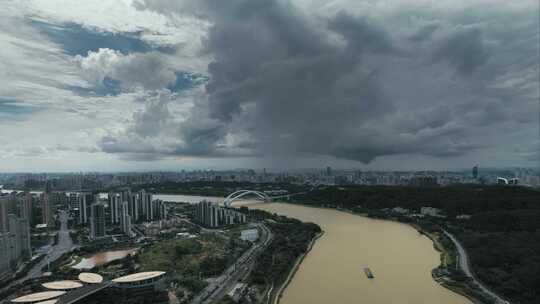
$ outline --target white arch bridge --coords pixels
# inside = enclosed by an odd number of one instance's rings
[[[290,194],[275,196],[270,197],[267,193],[255,190],[239,190],[230,194],[224,199],[223,204],[228,207],[230,207],[233,202],[240,199],[244,198],[246,196],[256,196],[254,197],[265,202],[269,202],[273,199],[288,197],[290,196]]]

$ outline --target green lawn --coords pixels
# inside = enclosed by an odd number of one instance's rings
[[[222,235],[210,234],[202,234],[196,239],[182,239],[166,240],[158,242],[149,247],[142,250],[137,259],[142,271],[166,271],[171,273],[171,275],[179,275],[183,277],[198,276],[200,272],[204,276],[211,276],[224,270],[236,257],[239,247],[248,245],[239,243],[236,239],[232,240]]]

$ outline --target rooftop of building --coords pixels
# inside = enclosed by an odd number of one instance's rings
[[[102,283],[103,281],[103,277],[100,275],[95,273],[83,272],[84,273],[80,273],[78,277],[79,280],[85,283],[91,284],[95,284]]]
[[[83,286],[81,283],[75,281],[69,280],[65,280],[61,281],[58,281],[43,283],[42,286],[48,289],[57,290],[66,290],[79,288]]]
[[[142,272],[128,275],[111,280],[116,283],[129,283],[141,281],[150,279],[158,277],[164,274],[165,274],[165,272],[159,271],[154,271],[150,272]]]
[[[54,304],[58,302],[58,297],[65,295],[67,291],[76,289],[84,286],[80,282],[72,280],[65,280],[61,281],[58,281],[43,283],[42,286],[49,289],[54,289],[50,291],[39,292],[26,295],[11,300],[11,303],[22,303],[45,304]],[[165,274],[167,272],[157,271],[152,271],[148,272],[140,272],[120,277],[113,280],[111,282],[123,284],[122,283],[128,284],[157,278]],[[91,284],[98,284],[104,281],[103,277],[99,274],[87,272],[82,272],[78,277],[81,282]]]
[[[12,303],[33,303],[52,299],[60,296],[65,294],[65,292],[63,291],[48,291],[44,292],[39,292],[30,294],[20,297],[11,300]]]

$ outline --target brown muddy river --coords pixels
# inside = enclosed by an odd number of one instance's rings
[[[442,287],[431,278],[431,270],[439,264],[440,254],[434,249],[431,240],[421,235],[413,228],[407,225],[389,221],[375,220],[330,209],[313,208],[283,203],[255,203],[247,205],[251,208],[257,208],[299,219],[303,221],[317,223],[325,232],[304,260],[299,269],[284,293],[281,304],[411,304],[471,304],[469,300]],[[369,280],[363,271],[363,267],[369,267],[376,278]]]

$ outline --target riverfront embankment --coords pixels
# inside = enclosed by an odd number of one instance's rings
[[[321,231],[321,233],[317,234],[311,241],[306,252],[299,257],[296,261],[293,267],[290,271],[285,281],[277,288],[275,292],[271,291],[270,294],[269,299],[267,303],[272,304],[279,304],[279,303],[284,291],[290,283],[294,276],[298,270],[302,262],[312,249],[315,243],[320,237],[324,235],[324,231]]]

